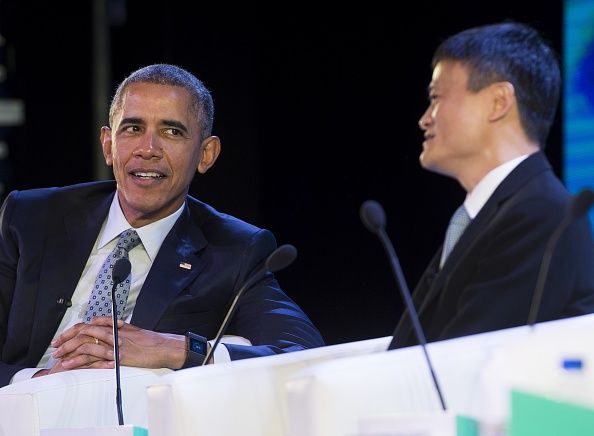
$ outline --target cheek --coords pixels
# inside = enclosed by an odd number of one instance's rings
[[[111,156],[112,164],[114,167],[118,167],[121,166],[122,160],[121,153],[120,149],[116,148],[114,148],[113,147]]]
[[[184,178],[193,177],[197,167],[199,158],[196,154],[188,154],[186,151],[181,153],[169,153],[168,158],[170,165],[174,168],[176,172],[183,176]]]
[[[476,127],[478,118],[477,111],[470,107],[465,105],[463,101],[452,101],[447,104],[442,106],[436,116],[436,118],[439,122],[439,128],[442,133],[447,132],[457,135],[463,135]]]
[[[131,155],[134,148],[134,144],[127,141],[120,141],[112,146],[111,154],[111,158],[114,163],[114,165],[119,164],[123,164]]]

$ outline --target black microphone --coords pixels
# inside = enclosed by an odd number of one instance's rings
[[[229,309],[216,335],[212,346],[202,362],[201,366],[205,366],[211,358],[223,335],[236,308],[239,299],[244,292],[270,272],[274,273],[283,269],[290,265],[295,259],[297,255],[297,250],[292,244],[285,244],[275,249],[267,258],[261,267],[251,274],[236,293]]]
[[[378,236],[383,246],[390,261],[391,267],[414,327],[418,342],[421,346],[433,380],[443,410],[446,411],[446,405],[434,370],[426,348],[426,339],[421,325],[408,287],[401,268],[399,261],[392,244],[385,231],[386,217],[384,210],[378,202],[371,200],[367,200],[361,205],[360,212],[360,216],[363,223],[370,231]]]
[[[56,304],[57,308],[62,309],[66,309],[72,306],[72,302],[69,298],[61,297],[56,301]]]
[[[537,282],[534,290],[527,322],[528,325],[532,327],[536,321],[540,307],[551,261],[557,244],[560,238],[568,226],[576,219],[580,217],[588,211],[594,201],[594,192],[589,189],[584,189],[578,195],[574,197],[567,210],[563,218],[548,240],[543,256],[537,278]]]
[[[131,262],[126,258],[120,258],[115,263],[112,269],[112,276],[113,284],[111,296],[112,304],[113,333],[114,341],[113,347],[115,359],[116,392],[116,404],[118,416],[118,421],[120,426],[124,425],[122,405],[120,373],[119,343],[117,317],[117,308],[115,296],[116,287],[126,279],[130,275],[131,269]]]

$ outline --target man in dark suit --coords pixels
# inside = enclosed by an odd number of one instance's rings
[[[187,194],[194,172],[204,173],[215,163],[220,151],[220,139],[211,135],[214,109],[210,93],[196,77],[177,66],[158,64],[139,69],[123,81],[116,92],[110,110],[110,126],[101,129],[101,141],[106,163],[114,168],[115,181],[88,183],[69,187],[13,192],[6,199],[0,215],[0,386],[18,380],[78,368],[112,368],[114,363],[111,316],[94,316],[105,306],[104,315],[111,314],[111,269],[106,258],[129,257],[132,267],[125,291],[121,291],[119,329],[121,365],[177,369],[199,364],[188,351],[186,333],[191,332],[212,340],[221,324],[234,294],[277,246],[273,234],[217,211]],[[214,362],[275,354],[324,345],[321,336],[301,309],[283,292],[270,272],[243,295],[227,332],[232,338],[214,354]]]
[[[433,74],[429,89],[430,104],[418,123],[425,136],[420,161],[424,168],[457,179],[467,193],[465,202],[452,219],[444,245],[433,258],[414,292],[414,301],[428,340],[433,341],[526,324],[540,267],[547,242],[567,211],[571,197],[554,174],[543,152],[547,136],[555,115],[560,93],[560,71],[555,54],[534,29],[519,23],[506,22],[467,30],[448,38],[436,50],[433,60]],[[588,219],[583,216],[570,224],[560,239],[553,256],[537,320],[545,321],[594,312],[594,246]],[[406,312],[398,323],[390,348],[417,344]]]

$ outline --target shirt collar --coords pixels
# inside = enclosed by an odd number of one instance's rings
[[[151,261],[153,262],[165,238],[174,225],[184,208],[185,202],[180,208],[170,215],[157,221],[135,229],[139,236],[143,246]],[[120,235],[124,231],[132,227],[128,222],[121,209],[116,192],[112,201],[109,212],[100,235],[99,234],[97,249],[102,248]]]
[[[464,202],[464,206],[471,219],[475,218],[491,196],[495,190],[508,175],[525,159],[530,155],[526,154],[513,159],[502,164],[487,173],[475,187],[472,191],[468,193]]]

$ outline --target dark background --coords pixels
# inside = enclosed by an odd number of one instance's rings
[[[177,64],[198,75],[213,93],[216,111],[214,133],[222,138],[223,150],[216,165],[205,176],[196,176],[191,193],[221,210],[273,231],[279,243],[293,243],[301,253],[294,265],[277,275],[282,285],[314,321],[329,344],[390,335],[403,307],[380,242],[359,221],[359,206],[367,199],[376,199],[385,207],[389,231],[411,289],[441,241],[450,216],[465,196],[457,182],[422,170],[417,162],[423,136],[416,123],[426,106],[432,52],[442,39],[465,28],[507,19],[525,22],[539,29],[560,54],[562,43],[562,4],[556,0],[544,7],[506,0],[496,4],[474,1],[407,4],[379,7],[369,3],[350,9],[343,6],[311,7],[295,3],[260,8],[223,5],[216,10],[199,1],[108,1],[110,21],[108,71],[112,76],[111,91],[130,72],[147,64],[161,62]],[[7,161],[12,172],[4,174],[5,191],[76,183],[94,179],[92,157],[99,146],[99,129],[93,125],[92,1],[42,2],[0,0],[0,34],[4,36],[8,79],[0,88],[0,94],[25,100],[26,124],[3,131],[10,153]],[[561,130],[559,114],[546,151],[559,176],[561,167]]]

